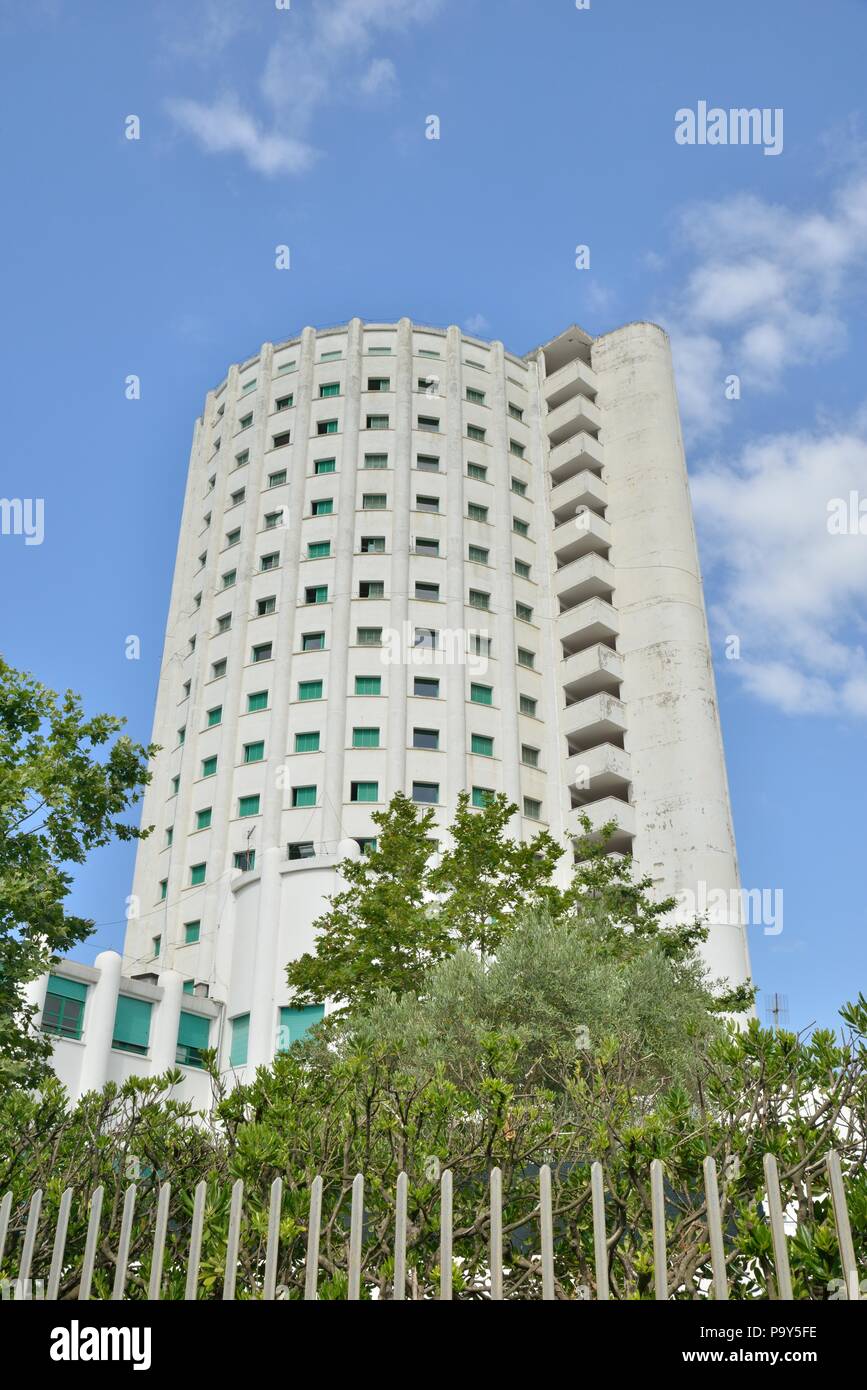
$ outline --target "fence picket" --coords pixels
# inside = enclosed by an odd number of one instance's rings
[[[162,1281],[164,1253],[171,1193],[171,1183],[166,1183],[161,1185],[158,1199],[148,1296],[150,1301],[160,1301]]]
[[[114,1284],[111,1296],[111,1301],[119,1301],[123,1299],[126,1282],[128,1262],[137,1189],[135,1184],[131,1184],[125,1193],[117,1258]]]
[[[830,1150],[826,1156],[826,1166],[845,1287],[846,1299],[860,1301],[861,1297],[857,1266],[839,1155],[836,1150]]]
[[[774,1155],[766,1153],[763,1160],[763,1166],[767,1193],[768,1209],[771,1227],[778,1297],[782,1301],[791,1301],[793,1297],[792,1284],[779,1182],[777,1161]]]
[[[46,1297],[50,1301],[57,1301],[63,1264],[69,1219],[73,1197],[73,1188],[67,1187],[62,1194],[58,1212]]]
[[[278,1176],[273,1180],[270,1191],[269,1216],[263,1289],[263,1300],[274,1301],[276,1293],[276,1275],[279,1249],[280,1223],[282,1204],[282,1179]]]
[[[654,1278],[655,1300],[660,1301],[668,1301],[667,1274],[667,1260],[663,1166],[660,1160],[656,1159],[651,1162],[650,1172],[654,1265]]]
[[[703,1167],[707,1213],[707,1222],[712,1264],[714,1300],[728,1300],[728,1287],[721,1221],[721,1212],[715,1159],[709,1155],[704,1159]]]
[[[553,1228],[552,1203],[551,1168],[545,1163],[540,1169],[540,1221],[543,1301],[555,1300],[554,1262],[553,1257]]]
[[[407,1202],[408,1196],[408,1178],[406,1172],[402,1170],[397,1179],[395,1218],[394,1271],[392,1296],[394,1300],[405,1301],[406,1287]]]
[[[41,1208],[43,1194],[42,1189],[36,1189],[31,1198],[19,1271],[18,1288],[15,1296],[27,1301],[30,1292],[26,1283],[29,1279]]]
[[[591,1182],[594,1247],[597,1293],[597,1299],[601,1301],[609,1301],[609,1280],[603,1168],[601,1163],[597,1161],[591,1165]]]
[[[452,1300],[453,1286],[452,1253],[453,1237],[453,1182],[451,1170],[445,1169],[441,1177],[440,1230],[440,1301]]]
[[[318,1269],[323,1179],[318,1175],[314,1178],[311,1188],[309,1211],[304,1297],[307,1302],[317,1300]]]
[[[13,1195],[11,1189],[5,1193],[0,1206],[0,1266],[2,1266],[4,1252],[10,1217]]]
[[[232,1188],[223,1291],[223,1301],[234,1301],[235,1294],[244,1187],[243,1180],[238,1178]]]
[[[206,1197],[207,1193],[207,1184],[203,1179],[196,1187],[195,1192],[186,1283],[184,1296],[186,1301],[196,1300]]]
[[[364,1184],[363,1174],[357,1173],[353,1181],[352,1189],[350,1235],[348,1288],[347,1299],[353,1301],[360,1301],[361,1260]]]
[[[94,1268],[104,1192],[103,1186],[99,1185],[94,1191],[91,1198],[91,1203],[79,1289],[79,1300],[89,1300]]]
[[[502,1217],[502,1170],[496,1166],[490,1173],[490,1263],[491,1285],[490,1296],[492,1300],[503,1300],[503,1240]]]

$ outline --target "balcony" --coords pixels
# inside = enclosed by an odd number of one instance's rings
[[[597,377],[592,368],[577,357],[546,378],[544,384],[544,393],[549,411],[554,409],[578,394],[583,394],[594,402],[597,398]]]
[[[623,679],[623,660],[619,653],[604,644],[598,644],[564,657],[557,675],[568,705],[590,695],[605,692],[618,697]]]
[[[557,560],[558,570],[581,555],[593,552],[607,557],[611,544],[611,529],[608,521],[591,511],[585,510],[553,529],[552,544]]]
[[[626,854],[630,852],[636,829],[635,807],[614,797],[608,797],[585,806],[575,808],[566,814],[566,832],[580,838],[585,833],[579,817],[588,816],[591,823],[591,831],[599,831],[603,825],[611,821],[615,822],[616,828],[605,847],[611,853]]]
[[[598,434],[602,421],[600,408],[585,396],[577,395],[548,413],[545,418],[544,427],[551,445],[556,446],[582,431]]]
[[[624,802],[628,801],[631,776],[629,755],[621,748],[611,743],[603,743],[570,758],[566,775],[573,806],[585,806],[608,797],[613,797]]]
[[[549,451],[549,469],[552,482],[555,486],[584,468],[598,475],[602,472],[604,455],[602,444],[585,431],[571,437]]]
[[[604,515],[608,500],[606,484],[595,474],[586,469],[582,469],[553,488],[550,495],[551,510],[557,526],[575,516],[579,509],[587,509],[599,515]]]
[[[562,645],[563,656],[568,656],[599,643],[613,646],[619,631],[617,615],[612,605],[602,598],[592,598],[561,614],[557,620],[557,635]]]
[[[614,588],[615,571],[610,561],[595,553],[588,553],[557,570],[553,578],[554,589],[561,607],[561,611],[566,611],[593,597],[600,597],[610,601]]]
[[[566,739],[570,756],[609,742],[621,748],[626,725],[626,711],[622,702],[609,694],[599,693],[568,706],[561,714],[560,723],[562,732]]]

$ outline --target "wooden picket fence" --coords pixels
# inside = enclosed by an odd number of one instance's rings
[[[860,1299],[858,1272],[839,1155],[832,1149],[824,1158],[843,1274],[842,1297]],[[710,1155],[704,1160],[703,1171],[712,1278],[708,1296],[720,1301],[730,1297],[716,1162]],[[776,1157],[764,1155],[765,1205],[771,1232],[778,1299],[794,1298]],[[663,1164],[657,1159],[650,1166],[650,1180],[655,1300],[666,1302],[675,1291],[668,1278]],[[551,1167],[546,1164],[539,1169],[538,1252],[542,1300],[555,1300],[554,1232]],[[603,1166],[597,1161],[590,1166],[596,1300],[609,1300],[609,1275]],[[504,1300],[504,1255],[501,1169],[490,1172],[489,1245],[489,1298]],[[361,1300],[365,1177],[359,1172],[352,1183],[346,1299]],[[448,1169],[440,1177],[439,1300],[453,1298],[453,1175]],[[263,1284],[255,1296],[267,1301],[281,1297],[277,1274],[284,1181],[278,1176],[271,1185]],[[316,1176],[310,1188],[305,1267],[304,1300],[317,1300],[320,1269],[323,1179]],[[394,1215],[394,1265],[390,1298],[403,1301],[407,1295],[407,1174],[402,1172],[397,1179]],[[245,1187],[240,1179],[232,1186],[222,1298],[235,1299]],[[148,1300],[160,1300],[164,1281],[164,1257],[172,1187],[165,1181],[158,1191]],[[203,1181],[195,1188],[184,1298],[197,1299],[208,1184]],[[137,1192],[135,1182],[125,1190],[111,1300],[125,1299]],[[30,1199],[13,1298],[31,1298],[31,1270],[44,1193],[37,1189]],[[104,1189],[100,1185],[92,1194],[78,1290],[79,1300],[90,1299],[102,1219]],[[45,1298],[57,1300],[62,1275],[69,1273],[64,1261],[67,1230],[75,1192],[67,1187],[60,1200]],[[13,1203],[12,1191],[0,1203],[0,1264],[2,1268]]]

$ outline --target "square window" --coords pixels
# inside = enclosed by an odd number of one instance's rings
[[[418,454],[416,458],[416,466],[418,470],[436,473],[440,472],[440,462],[439,457],[425,454]]]
[[[258,815],[260,810],[260,798],[259,794],[243,796],[239,798],[238,809],[238,814],[239,818],[244,818]]]
[[[325,632],[302,633],[301,650],[305,652],[312,651],[324,650],[325,646]]]
[[[493,694],[492,687],[477,683],[472,683],[470,689],[470,696],[471,702],[487,705],[493,705]]]
[[[379,799],[379,787],[378,782],[365,781],[367,782],[358,781],[350,783],[350,802],[377,802]]]
[[[466,397],[467,401],[476,404],[484,404],[485,400],[485,392],[478,389],[469,387],[466,390]]]
[[[332,498],[322,498],[313,500],[311,506],[311,515],[315,516],[332,515],[334,510]]]
[[[494,742],[492,737],[478,734],[471,734],[471,752],[476,755],[488,757],[493,757],[494,747]]]
[[[418,697],[427,698],[438,698],[439,694],[439,680],[435,678],[419,677],[414,677],[414,695]]]
[[[204,778],[212,776],[216,774],[218,763],[217,755],[212,755],[202,760],[201,767],[201,776]]]
[[[235,455],[235,466],[240,467],[245,466],[249,460],[249,450],[244,450]]]
[[[511,489],[514,494],[521,496],[526,496],[527,492],[527,484],[512,476],[511,483]]]
[[[412,801],[418,804],[437,804],[439,800],[439,784],[419,781],[412,782]]]
[[[479,522],[487,522],[489,507],[469,502],[468,507],[468,519]]]
[[[299,701],[320,700],[323,695],[323,680],[300,681],[298,687],[298,697]]]
[[[382,627],[358,627],[356,631],[356,644],[360,646],[381,646],[382,642]]]
[[[268,485],[270,489],[286,483],[287,479],[287,472],[284,468],[270,473],[268,477]]]
[[[417,727],[413,729],[413,748],[430,749],[435,750],[439,748],[439,731],[437,730]]]
[[[314,842],[292,842],[287,845],[287,857],[290,861],[294,861],[311,858],[315,858],[315,847]]]
[[[517,658],[518,664],[528,668],[534,668],[535,660],[535,654],[527,649],[518,647],[517,652]]]
[[[525,537],[529,535],[529,523],[519,518],[515,517],[513,519],[512,528],[515,533]]]
[[[484,442],[486,433],[485,429],[476,425],[468,424],[467,429],[467,437],[476,442]]]
[[[528,622],[532,622],[533,614],[533,610],[530,606],[516,601],[515,608],[515,615],[517,619]]]
[[[320,747],[320,731],[308,731],[306,732],[300,732],[295,735],[294,749],[295,753],[314,752],[319,751]]]
[[[221,723],[222,715],[222,706],[217,706],[207,710],[207,727],[212,727]]]
[[[201,863],[191,866],[190,877],[190,882],[191,886],[195,886],[201,884],[205,881],[206,867],[206,863]]]
[[[388,392],[390,389],[390,378],[386,377],[369,377],[367,383],[367,390],[370,392]]]
[[[423,581],[416,581],[414,595],[416,599],[428,601],[438,601],[440,596],[440,588],[439,584]]]
[[[274,529],[282,523],[284,514],[282,509],[272,512],[266,513],[264,519],[264,530]]]
[[[521,762],[525,765],[534,768],[539,768],[539,749],[522,743],[521,748]]]
[[[201,925],[200,920],[196,920],[184,923],[184,944],[193,944],[199,941],[200,937],[200,929]]]
[[[377,696],[381,695],[381,676],[355,676],[355,694],[362,696]]]
[[[525,446],[510,438],[510,453],[515,456],[523,459],[525,454]]]
[[[319,476],[336,473],[336,460],[333,458],[314,460],[314,475]]]
[[[264,760],[264,741],[260,740],[245,744],[243,747],[243,763],[252,763]]]
[[[360,549],[361,553],[385,553],[385,537],[378,537],[362,536],[360,542]]]
[[[467,463],[467,476],[473,479],[482,481],[486,480],[487,468],[485,466],[474,463]]]
[[[297,808],[300,807],[314,807],[316,804],[316,785],[304,785],[292,787],[292,806]]]
[[[487,565],[489,561],[489,551],[487,548],[471,545],[468,548],[468,559],[472,562]]]
[[[256,853],[254,849],[249,849],[239,852],[235,852],[233,856],[233,867],[244,872],[249,872],[253,870],[255,866],[255,857]]]
[[[380,748],[380,729],[377,727],[354,727],[352,733],[352,748]]]
[[[479,609],[488,610],[490,605],[490,595],[486,592],[470,588],[468,598],[469,606]]]
[[[282,432],[276,433],[272,436],[272,447],[276,449],[287,446],[291,443],[291,432],[287,430]]]
[[[233,569],[224,573],[222,576],[222,588],[232,587],[236,581],[236,570]]]
[[[371,494],[370,493],[362,495],[362,510],[384,510],[387,505],[387,495],[381,493]]]
[[[514,563],[514,571],[517,577],[529,580],[531,576],[531,566],[526,562],[516,559]]]
[[[538,701],[534,698],[521,694],[519,702],[520,713],[533,717],[536,716]]]
[[[317,436],[323,436],[338,433],[338,422],[335,418],[331,420],[317,421]]]
[[[273,644],[269,642],[254,646],[252,650],[252,663],[258,663],[272,659],[272,654]]]
[[[416,495],[416,510],[423,511],[439,513],[439,497]]]
[[[212,808],[208,807],[200,810],[196,813],[196,829],[199,830],[205,829],[210,827],[212,819]]]
[[[260,691],[249,694],[247,698],[247,711],[250,712],[266,709],[268,702],[268,691]]]
[[[439,556],[439,541],[434,539],[419,537],[415,539],[413,547],[416,554],[434,557]]]
[[[305,604],[310,605],[325,604],[328,600],[328,585],[316,585],[305,587]]]
[[[523,410],[509,401],[508,409],[510,417],[522,421],[523,419]]]
[[[389,416],[384,414],[368,414],[366,417],[366,426],[368,430],[387,430],[389,427]]]
[[[494,795],[493,789],[473,786],[471,793],[471,803],[474,807],[483,808],[488,805]]]
[[[433,629],[420,627],[416,627],[414,633],[414,647],[429,650],[436,650],[438,646],[438,632]]]
[[[338,397],[340,394],[340,386],[339,382],[320,383],[319,390],[319,398],[324,399]]]
[[[224,658],[212,663],[211,669],[212,679],[218,679],[224,677],[227,669],[227,659]]]
[[[291,394],[276,398],[275,403],[275,410],[279,412],[291,408],[294,402],[294,396]]]
[[[267,572],[276,569],[279,564],[279,551],[262,556],[260,560],[260,572]]]
[[[266,616],[276,611],[276,596],[269,596],[256,601],[256,612],[257,616]]]
[[[366,453],[364,456],[364,468],[367,469],[377,470],[386,469],[388,465],[388,458],[387,454],[379,453]]]
[[[418,418],[418,430],[428,432],[439,432],[440,421],[438,417],[430,417],[420,415]]]
[[[361,580],[359,583],[359,598],[365,599],[384,598],[384,581],[376,580]]]
[[[226,534],[226,548],[230,548],[240,543],[241,532],[241,528],[235,528]]]
[[[537,820],[541,818],[541,802],[532,798],[523,797],[523,813],[526,818]]]

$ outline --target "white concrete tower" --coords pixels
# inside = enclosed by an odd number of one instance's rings
[[[123,972],[150,980],[175,971],[191,991],[224,1005],[226,1061],[253,1065],[273,1055],[281,1026],[293,1028],[284,965],[313,944],[312,923],[336,885],[335,864],[375,835],[371,814],[399,790],[432,807],[444,832],[460,792],[505,791],[519,807],[514,830],[530,836],[543,824],[568,848],[582,810],[598,825],[616,820],[612,852],[630,852],[665,892],[697,886],[737,887],[737,870],[702,594],[667,338],[651,324],[632,325],[596,340],[573,327],[524,359],[458,330],[354,321],[262,349],[209,394],[194,435],[152,738],[161,746],[142,816],[155,833],[139,846],[134,887],[139,914],[128,927]],[[719,928],[708,945],[713,970],[742,981],[749,967],[741,929]]]

